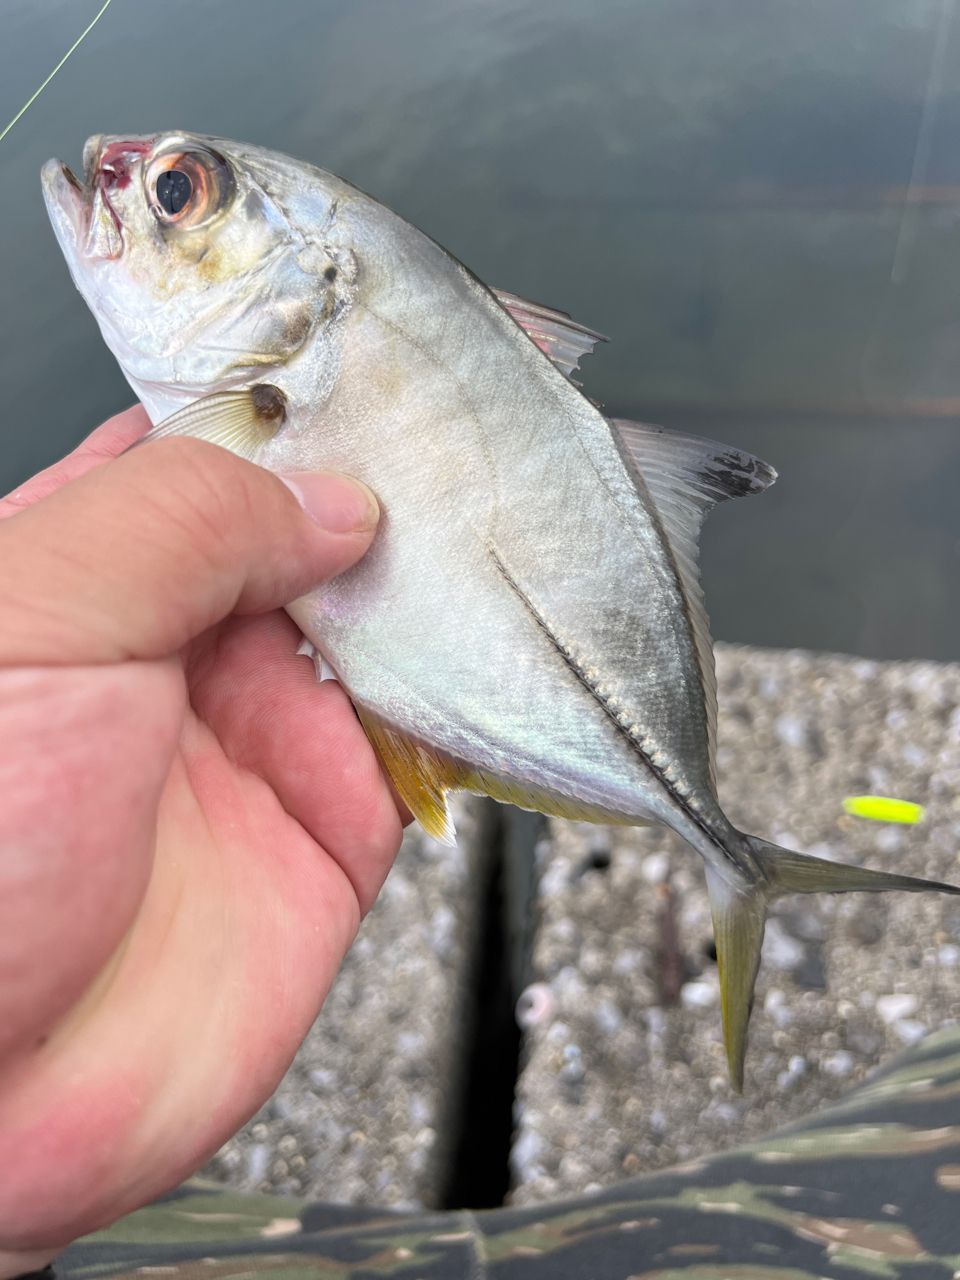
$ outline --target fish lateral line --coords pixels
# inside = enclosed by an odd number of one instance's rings
[[[716,743],[717,699],[713,648],[699,568],[699,548],[702,525],[710,510],[720,502],[761,492],[776,481],[776,469],[752,454],[711,439],[666,430],[661,426],[624,419],[607,418],[613,439],[647,515],[661,535],[661,543],[677,595],[677,604],[686,619],[694,653],[706,719],[708,758],[711,786],[716,792]]]
[[[738,876],[752,881],[757,878],[757,869],[749,858],[741,860],[727,845],[718,831],[713,829],[705,817],[655,760],[641,735],[640,728],[623,710],[618,710],[608,694],[579,659],[572,647],[562,639],[514,576],[494,543],[488,542],[488,551],[502,577],[522,601],[567,667],[602,710],[610,722],[668,794],[670,798],[710,843],[735,870]]]

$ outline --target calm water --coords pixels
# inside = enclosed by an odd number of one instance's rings
[[[767,496],[721,508],[706,527],[703,570],[715,633],[724,639],[892,656],[960,657],[960,435],[960,27],[947,0],[462,0],[167,0],[116,0],[92,37],[0,149],[3,307],[0,311],[0,486],[7,487],[54,458],[131,397],[66,273],[44,215],[37,174],[48,155],[76,162],[86,135],[181,127],[245,139],[291,152],[339,172],[414,221],[492,283],[564,308],[614,338],[585,367],[586,390],[616,414],[657,419],[750,448],[778,465],[782,479]],[[92,0],[6,0],[0,11],[0,118],[12,115],[99,6]]]

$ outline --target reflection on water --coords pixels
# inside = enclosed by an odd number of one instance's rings
[[[0,484],[7,486],[54,457],[129,395],[73,290],[43,216],[37,173],[48,154],[74,161],[87,134],[181,127],[239,137],[293,152],[340,172],[412,219],[492,283],[565,308],[615,339],[586,365],[587,390],[624,416],[649,416],[753,449],[779,466],[781,481],[769,495],[718,510],[707,527],[703,569],[716,633],[722,638],[900,656],[960,657],[960,610],[953,587],[960,559],[960,472],[956,421],[960,408],[960,28],[948,0],[598,0],[300,0],[267,7],[255,0],[139,5],[117,0],[90,40],[4,144],[0,381],[4,394]],[[0,52],[0,118],[12,115],[98,6],[77,0],[7,0]]]

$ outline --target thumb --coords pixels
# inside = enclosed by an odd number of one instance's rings
[[[183,438],[158,441],[87,473],[28,508],[0,522],[0,597],[4,602],[4,623],[0,640],[0,663],[47,664],[105,662],[165,656],[232,612],[260,612],[283,605],[354,564],[369,547],[379,515],[376,499],[363,484],[333,473],[305,473],[282,479],[213,445]]]

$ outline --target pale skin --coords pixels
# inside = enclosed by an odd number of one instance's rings
[[[112,460],[148,427],[141,409],[111,419],[71,455],[0,502],[0,1196],[0,1278],[42,1266],[71,1240],[153,1198],[197,1169],[268,1097],[291,1060],[396,855],[404,819],[344,692],[335,682],[317,683],[310,663],[295,654],[298,632],[279,606],[357,561],[375,536],[376,500],[343,476],[293,476],[300,500],[279,479],[210,445],[188,440],[159,441]]]

